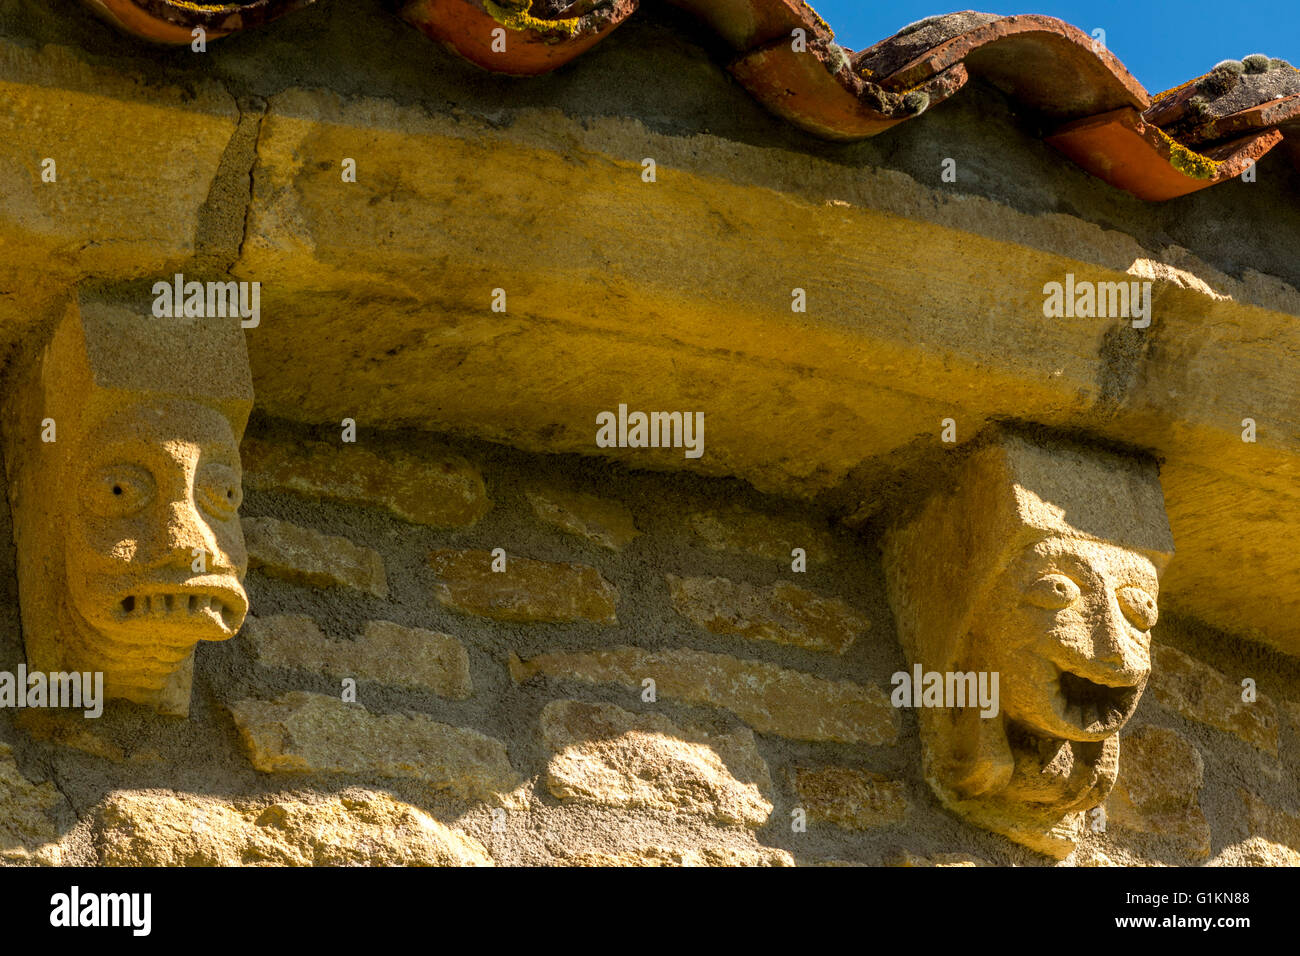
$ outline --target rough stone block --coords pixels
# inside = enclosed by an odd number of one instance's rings
[[[806,810],[808,822],[829,822],[846,829],[862,831],[902,822],[908,809],[905,784],[880,774],[848,767],[828,766],[819,768],[797,767],[790,769],[790,779],[800,805]]]
[[[577,564],[545,562],[507,555],[505,571],[492,571],[493,557],[489,551],[443,549],[432,552],[428,561],[440,580],[435,587],[435,595],[441,604],[468,613],[499,620],[525,622],[556,622],[587,621],[604,624],[617,624],[615,609],[618,591],[593,567]]]
[[[549,703],[542,713],[540,723],[543,739],[553,752],[546,769],[547,788],[558,798],[622,809],[645,808],[698,815],[727,825],[762,826],[772,812],[770,775],[748,729],[722,735],[679,727],[660,714],[633,714],[612,705],[566,700]]]
[[[893,744],[897,737],[897,718],[883,691],[876,687],[823,679],[763,662],[687,649],[649,650],[630,646],[590,652],[558,652],[539,655],[525,662],[512,657],[509,669],[517,682],[537,675],[627,686],[640,694],[646,677],[654,680],[657,694],[689,703],[724,708],[740,717],[755,730],[796,739],[846,743]]]
[[[538,519],[565,532],[585,539],[609,550],[620,551],[639,534],[630,511],[621,503],[589,494],[548,487],[527,490],[527,497]]]
[[[1123,760],[1117,780],[1105,806],[1107,825],[1159,836],[1178,845],[1190,858],[1199,859],[1209,856],[1211,835],[1210,829],[1199,803],[1199,794],[1204,782],[1204,763],[1200,753],[1187,738],[1175,731],[1156,727],[1143,727],[1123,738]]]
[[[792,552],[795,548],[803,548],[809,566],[829,561],[833,548],[833,538],[827,529],[801,520],[756,512],[736,506],[695,511],[687,515],[686,522],[692,533],[713,550],[753,555],[782,563],[788,568],[793,559]]]
[[[674,610],[700,627],[717,634],[736,634],[750,639],[770,641],[835,654],[843,654],[871,623],[843,600],[821,596],[786,581],[763,588],[722,578],[680,578],[669,574],[667,578]]]
[[[59,861],[58,832],[49,814],[63,799],[52,783],[34,784],[20,773],[10,745],[0,743],[0,860],[20,863],[33,861],[52,865]]]
[[[557,864],[565,866],[600,867],[794,867],[796,861],[787,851],[766,847],[740,848],[723,845],[716,846],[702,845],[685,848],[650,845],[616,852],[582,851],[560,858]]]
[[[270,666],[299,668],[333,676],[376,681],[395,686],[428,689],[441,696],[453,699],[467,699],[472,691],[467,650],[457,639],[447,634],[403,626],[387,621],[369,621],[361,638],[355,641],[329,640],[311,618],[301,615],[274,615],[263,618],[249,618],[243,632],[252,645],[259,661]]]
[[[95,836],[105,866],[493,866],[491,858],[476,840],[384,792],[354,789],[313,802],[285,799],[265,807],[251,801],[229,801],[214,797],[162,791],[126,791],[113,793],[99,810]]]
[[[1157,701],[1163,706],[1187,718],[1232,734],[1273,755],[1278,754],[1278,716],[1276,707],[1267,695],[1258,692],[1253,702],[1242,701],[1242,686],[1231,681],[1219,671],[1172,647],[1156,643],[1153,648],[1154,662],[1151,689]]]
[[[242,519],[250,566],[293,582],[318,587],[349,587],[383,599],[388,597],[388,588],[382,556],[375,550],[357,545],[346,538],[326,534],[269,517],[251,517]]]
[[[520,784],[502,742],[473,730],[450,726],[421,715],[380,715],[329,696],[294,691],[274,701],[242,700],[229,707],[253,766],[264,773],[318,773],[364,775],[420,779],[435,791],[447,791],[466,800],[512,805],[511,792]]]
[[[372,449],[371,444],[301,441],[287,436],[247,437],[242,446],[247,487],[286,490],[314,498],[383,508],[407,522],[443,528],[469,527],[477,522],[491,507],[480,472],[469,461],[450,452],[413,454],[383,443]]]

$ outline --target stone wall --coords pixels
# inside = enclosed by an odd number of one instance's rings
[[[351,444],[328,432],[256,419],[242,444],[251,614],[237,638],[198,650],[190,719],[161,718],[130,702],[110,702],[98,720],[50,710],[0,710],[0,852],[9,863],[195,864],[352,863],[613,865],[1042,864],[1052,861],[946,813],[924,781],[915,712],[890,706],[890,675],[905,668],[873,535],[851,533],[810,507],[759,495],[739,481],[640,472],[570,456],[536,456],[481,443],[362,431]],[[1168,615],[1155,629],[1153,679],[1125,730],[1119,781],[1067,864],[1300,863],[1300,789],[1292,768],[1300,761],[1300,665],[1257,646]],[[0,577],[11,590],[0,620],[0,670],[22,662],[8,529]],[[1241,680],[1255,678],[1258,699],[1242,702]],[[792,571],[792,549],[806,552],[806,571]],[[492,571],[495,548],[504,549],[505,571]]]

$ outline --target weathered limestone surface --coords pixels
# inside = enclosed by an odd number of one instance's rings
[[[259,660],[269,666],[290,667],[333,676],[376,681],[392,685],[432,690],[441,696],[453,699],[467,699],[472,691],[467,650],[457,639],[449,635],[416,628],[409,628],[386,621],[369,621],[359,640],[338,641],[327,638],[312,619],[303,615],[274,615],[266,618],[250,618],[242,633],[250,641]]]
[[[722,578],[681,578],[669,574],[668,581],[672,603],[677,612],[700,627],[718,634],[735,634],[751,639],[769,641],[835,654],[843,654],[871,624],[866,618],[841,599],[824,597],[786,581],[764,588]]]
[[[1239,795],[1246,809],[1248,827],[1251,837],[1240,859],[1224,861],[1232,865],[1273,865],[1300,866],[1300,815],[1271,805],[1250,791],[1239,788]]]
[[[312,802],[288,799],[266,806],[192,794],[157,791],[114,792],[99,810],[95,837],[103,866],[493,866],[491,858],[476,840],[382,791],[351,791]]]
[[[553,487],[528,489],[526,494],[536,516],[544,522],[570,534],[578,536],[609,550],[620,551],[639,534],[630,511],[619,502],[589,494],[570,491]]]
[[[771,781],[767,765],[756,750],[752,731],[742,730],[727,734],[713,734],[679,727],[660,714],[632,714],[613,705],[564,700],[550,703],[539,719],[543,740],[553,753],[547,764],[546,786],[555,797],[619,809],[643,808],[700,815],[727,825],[762,826],[772,812]]]
[[[1199,803],[1199,793],[1204,783],[1204,762],[1199,751],[1181,734],[1165,728],[1146,727],[1124,736],[1120,771],[1113,790],[1106,802],[1106,824],[1147,834],[1154,834],[1178,844],[1190,858],[1199,859],[1209,856],[1211,831]]]
[[[1159,577],[1174,552],[1154,462],[1058,443],[1031,441],[1014,433],[995,433],[918,512],[888,532],[882,549],[889,596],[909,665],[920,665],[925,672],[999,674],[999,713],[987,716],[974,706],[923,708],[918,714],[926,779],[946,807],[971,821],[1058,859],[1069,854],[1078,812],[1102,803],[1115,780],[1120,750],[1116,734],[1134,713],[1151,671],[1150,630],[1156,624]]]
[[[194,650],[198,642],[228,640],[238,631],[249,605],[242,583],[248,560],[238,515],[242,494],[238,444],[253,403],[243,334],[236,319],[210,319],[188,325],[135,312],[125,305],[81,295],[68,305],[48,344],[38,355],[28,352],[17,361],[5,397],[3,439],[15,538],[25,649],[31,670],[102,672],[106,697],[127,699],[173,715],[188,714]]]
[[[1185,717],[1233,734],[1266,752],[1276,755],[1278,751],[1278,715],[1276,707],[1268,696],[1257,692],[1254,702],[1242,701],[1243,688],[1215,669],[1172,647],[1156,643],[1153,648],[1153,669],[1151,688],[1156,700],[1169,709]]]
[[[829,822],[846,829],[866,830],[903,821],[907,811],[905,784],[880,774],[848,767],[829,766],[825,767],[793,767],[789,774],[800,806],[804,808],[809,822]]]
[[[690,703],[726,708],[758,731],[796,739],[877,744],[894,743],[897,733],[897,718],[884,692],[877,687],[823,679],[763,662],[687,649],[653,651],[635,647],[620,647],[602,651],[545,653],[524,662],[512,657],[509,670],[517,682],[539,675],[598,683],[613,682],[641,692],[643,678],[653,678],[658,694]]]
[[[0,860],[11,862],[38,862],[57,865],[60,858],[59,849],[56,844],[58,833],[48,812],[63,800],[57,789],[52,783],[34,784],[23,775],[18,768],[9,745],[0,743]]]
[[[441,604],[471,614],[507,621],[542,622],[586,621],[603,624],[616,624],[617,590],[594,568],[586,565],[537,561],[508,554],[504,571],[492,571],[494,560],[490,551],[463,551],[444,549],[430,553],[429,562],[439,580],[435,587],[435,595]]]
[[[274,701],[242,700],[229,707],[254,768],[267,773],[332,773],[421,779],[435,790],[445,790],[465,799],[509,803],[509,794],[519,783],[502,742],[473,730],[454,727],[420,715],[379,715],[329,696],[293,691]]]
[[[286,318],[316,324],[339,348],[301,377],[282,374],[302,348],[295,320],[266,330],[253,362],[260,396],[278,414],[330,421],[363,407],[372,418],[462,430],[529,449],[627,456],[593,447],[591,409],[611,409],[629,392],[655,408],[695,408],[709,394],[709,451],[693,464],[674,451],[645,451],[638,464],[741,475],[763,490],[810,495],[836,487],[870,516],[872,485],[903,460],[924,466],[929,452],[912,444],[953,417],[963,442],[993,418],[1028,418],[1153,449],[1164,461],[1170,520],[1183,555],[1165,588],[1172,607],[1285,648],[1300,647],[1300,597],[1269,586],[1300,571],[1289,532],[1299,511],[1300,429],[1293,397],[1300,381],[1300,294],[1291,284],[1252,271],[1234,279],[1178,248],[1147,248],[1129,236],[1065,216],[1028,214],[977,196],[956,199],[912,178],[707,136],[651,133],[637,120],[604,116],[565,120],[547,111],[516,110],[508,128],[303,89],[273,97],[263,126],[241,274],[274,277],[274,305]],[[1116,319],[1044,320],[1042,288],[1068,274],[1095,281],[1153,281],[1153,326],[1144,332]],[[335,169],[318,167],[309,156],[343,155],[363,128],[372,164],[403,169],[400,193],[381,175],[340,192]],[[359,284],[370,289],[361,310],[330,319],[324,303]],[[456,319],[427,332],[425,301],[447,302]],[[503,220],[523,230],[508,249],[485,241]],[[661,181],[648,187],[633,156],[654,155]],[[490,313],[488,289],[511,294],[508,314]],[[790,291],[808,290],[808,313],[791,314]],[[1240,440],[1245,416],[1261,424],[1255,444]],[[1221,567],[1250,565],[1259,573],[1221,580]],[[643,209],[649,187],[663,212],[647,221]],[[615,274],[604,261],[611,247],[621,250]],[[357,381],[356,354],[374,356]],[[430,260],[457,264],[454,270],[424,270]],[[645,336],[641,316],[654,316],[656,335]],[[432,209],[447,228],[425,230]]]
[[[939,853],[927,855],[916,854],[904,849],[900,849],[889,855],[886,861],[887,865],[899,867],[980,867],[990,865],[985,861],[978,857],[963,853]]]
[[[238,113],[233,97],[212,80],[171,85],[150,83],[127,71],[91,65],[79,51],[57,45],[27,46],[0,39],[0,142],[5,146],[0,168],[0,250],[0,274],[32,272],[65,284],[83,275],[147,276],[193,254],[201,208],[216,177],[221,156],[236,128]],[[55,182],[43,182],[43,159],[54,159]],[[141,313],[148,313],[148,299],[141,301]]]
[[[834,542],[827,529],[804,521],[756,512],[739,507],[695,511],[686,516],[686,523],[693,534],[714,550],[751,554],[780,562],[789,568],[794,548],[803,548],[808,564],[822,564],[830,558]]]
[[[559,859],[559,865],[586,867],[791,867],[796,865],[792,855],[786,851],[772,848],[739,849],[727,846],[700,846],[685,848],[650,845],[617,852],[581,851]]]
[[[463,457],[447,452],[416,455],[384,445],[373,449],[364,436],[356,443],[307,442],[278,436],[273,440],[246,439],[242,447],[246,487],[284,489],[315,498],[382,507],[406,521],[436,527],[465,527],[475,524],[491,507],[480,472]]]
[[[310,586],[354,588],[382,599],[388,597],[388,586],[382,557],[373,549],[359,546],[346,538],[326,534],[269,517],[248,517],[243,520],[243,530],[248,549],[249,565],[277,577]]]

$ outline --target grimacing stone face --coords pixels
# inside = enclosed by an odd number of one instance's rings
[[[163,400],[132,407],[129,414],[117,413],[84,429],[68,487],[76,491],[65,513],[65,558],[70,608],[95,634],[82,636],[88,650],[111,661],[118,656],[129,669],[150,658],[158,664],[184,659],[199,640],[227,640],[239,630],[249,605],[241,581],[248,563],[237,511],[242,500],[239,449],[229,423],[219,412],[195,402]],[[204,571],[195,572],[196,549],[203,549]]]
[[[1143,556],[1112,544],[1051,536],[1026,548],[1000,575],[983,600],[972,623],[974,646],[982,648],[987,668],[1000,674],[1003,714],[1038,736],[1076,741],[1099,741],[1119,731],[1135,711],[1150,672],[1150,630],[1156,621],[1158,588],[1157,569]]]

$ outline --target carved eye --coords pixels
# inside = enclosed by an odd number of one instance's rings
[[[228,520],[235,515],[242,501],[242,489],[239,477],[235,471],[228,466],[216,463],[210,463],[201,467],[196,478],[196,500],[205,511],[221,520]]]
[[[1116,597],[1120,607],[1125,616],[1138,630],[1149,631],[1157,622],[1157,606],[1155,598],[1142,588],[1132,586],[1120,587],[1116,592]]]
[[[93,476],[87,494],[87,506],[93,513],[109,517],[123,517],[136,513],[148,504],[154,496],[155,486],[153,476],[145,469],[137,465],[121,464],[103,468]]]
[[[1025,598],[1032,604],[1048,610],[1059,610],[1067,607],[1077,600],[1081,593],[1077,584],[1069,578],[1060,574],[1051,573],[1043,576],[1026,589]]]

